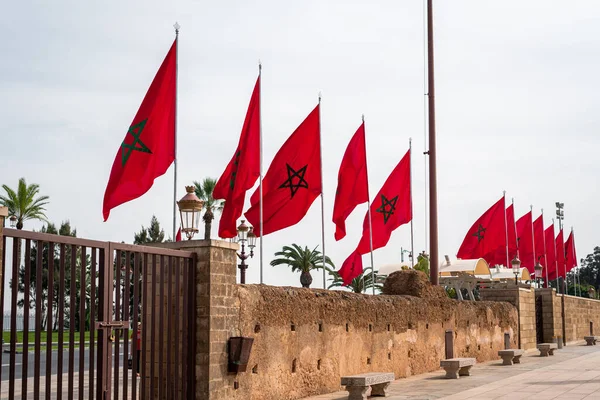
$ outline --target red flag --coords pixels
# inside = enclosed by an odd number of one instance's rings
[[[181,241],[182,239],[181,232],[181,228],[179,228],[176,235],[175,240],[177,242]]]
[[[518,248],[519,252],[519,258],[521,262],[521,268],[527,268],[532,275],[534,272],[535,261],[534,248],[533,231],[532,216],[532,212],[530,211],[519,219],[516,223]]]
[[[393,231],[400,226],[411,221],[412,217],[411,202],[411,187],[410,182],[411,154],[410,149],[389,176],[371,204],[371,219],[373,250],[383,247],[387,244]],[[345,284],[349,284],[352,280],[362,272],[362,262],[357,261],[361,255],[370,252],[369,212],[366,213],[363,225],[363,233],[360,241],[356,249],[343,264],[339,272]]]
[[[339,240],[346,236],[345,220],[350,215],[357,205],[361,204],[368,201],[368,185],[366,151],[364,122],[356,132],[349,143],[342,160],[338,175],[338,183],[333,212],[333,221],[336,226],[335,239]]]
[[[546,256],[546,261],[545,266],[548,270],[548,279],[551,280],[556,279],[556,252],[554,232],[554,226],[553,224],[546,228],[544,235],[545,236]]]
[[[462,259],[474,259],[483,257],[490,254],[498,249],[506,246],[506,237],[505,200],[504,196],[485,212],[472,226],[467,233],[457,254],[457,258]]]
[[[504,244],[500,246],[489,254],[483,256],[490,266],[501,265],[506,265],[516,255],[517,250],[515,225],[514,210],[514,206],[511,204],[506,210],[506,215],[508,239],[508,261],[507,258],[506,245]]]
[[[534,236],[535,250],[535,256],[536,262],[540,262],[545,268],[546,263],[544,249],[544,236],[543,219],[543,215],[540,215],[533,223]],[[545,276],[545,272],[543,270],[542,274]],[[541,278],[540,276],[535,278]]]
[[[165,173],[175,158],[175,110],[176,88],[176,40],[172,45],[168,53],[156,75],[115,157],[106,189],[103,204],[103,214],[104,222],[108,219],[111,209],[142,196],[151,188],[155,179]]]
[[[296,224],[304,217],[313,202],[322,192],[320,152],[320,107],[318,105],[299,126],[283,145],[275,156],[263,180],[263,236]],[[253,226],[259,226],[259,206],[260,194],[258,188],[251,197],[251,207],[244,215]]]
[[[566,257],[565,257],[567,272],[573,268],[577,266],[577,261],[575,249],[574,244],[574,234],[572,230],[565,244],[565,253]]]
[[[219,238],[234,238],[237,234],[237,219],[242,215],[246,192],[252,187],[260,175],[260,75],[256,82],[246,115],[239,142],[232,158],[216,184],[212,194],[215,199],[226,199],[221,215],[219,226]]]
[[[563,235],[563,230],[561,229],[555,241],[556,249],[557,260],[558,270],[557,272],[559,277],[565,277],[565,266],[566,264],[565,253]]]

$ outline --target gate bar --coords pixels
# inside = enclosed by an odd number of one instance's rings
[[[58,342],[57,365],[57,400],[62,400],[62,390],[63,368],[64,338],[64,308],[66,299],[65,292],[65,263],[66,245],[63,243],[60,244],[59,265],[59,272],[58,313]]]
[[[163,399],[165,394],[164,387],[164,376],[163,372],[165,368],[163,364],[164,358],[163,356],[164,346],[164,283],[166,275],[165,272],[165,256],[160,255],[160,273],[159,304],[160,309],[159,314],[159,352],[158,361],[159,370],[158,372],[159,376],[158,383],[159,395],[159,399]],[[157,275],[153,276],[153,280],[157,278]]]
[[[89,398],[94,400],[94,383],[95,379],[94,372],[94,360],[95,356],[94,352],[95,338],[95,327],[96,315],[95,311],[96,293],[96,279],[97,257],[97,249],[93,247],[90,248],[91,256],[90,279],[90,315],[89,338]]]
[[[29,337],[29,322],[30,300],[30,278],[31,268],[24,268],[25,281],[24,292],[24,315],[23,338],[22,367],[22,373],[21,377],[22,381],[22,396],[26,397],[28,376]],[[30,265],[31,255],[31,242],[28,238],[26,241],[25,257],[24,266]],[[17,258],[18,260],[20,257],[20,250]]]
[[[55,256],[54,258],[54,243],[50,242],[48,244],[47,260],[48,264],[48,275],[47,314],[46,322],[47,326],[46,335],[46,385],[45,383],[46,400],[51,400],[52,362],[52,343],[53,321],[53,303],[55,298],[54,293],[54,281],[53,277]]]
[[[69,354],[68,377],[68,400],[73,400],[74,375],[74,362],[75,340],[75,319],[76,301],[75,297],[76,291],[76,267],[77,249],[76,245],[71,245],[71,258],[70,275],[71,279],[70,284],[70,300],[69,309],[70,313],[69,322]]]

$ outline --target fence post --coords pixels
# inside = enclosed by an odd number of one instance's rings
[[[4,324],[4,306],[3,302],[4,298],[4,267],[3,263],[4,257],[4,246],[3,231],[5,219],[8,215],[8,208],[6,207],[0,206],[0,308],[2,308],[3,316],[2,327],[0,327],[0,332],[4,331],[3,330]]]

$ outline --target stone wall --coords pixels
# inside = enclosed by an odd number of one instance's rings
[[[338,291],[275,287],[260,285],[239,285],[234,292],[234,308],[239,307],[238,315],[227,320],[229,333],[255,338],[247,371],[239,374],[224,374],[220,376],[218,390],[210,392],[210,399],[245,399],[278,400],[293,399],[340,390],[340,376],[376,371],[394,372],[397,378],[405,377],[439,369],[439,361],[444,358],[444,334],[449,328],[455,332],[454,357],[474,357],[481,362],[497,358],[497,351],[504,348],[504,333],[508,332],[512,339],[512,346],[516,348],[517,313],[514,307],[505,303],[477,302],[461,302],[448,299],[423,299],[407,296],[371,296]],[[212,374],[220,371],[211,369],[211,383],[216,381]]]
[[[585,336],[589,335],[590,331],[590,322],[593,322],[594,332],[595,335],[600,334],[600,301],[588,298],[582,298],[566,295],[564,298],[564,304],[565,338],[567,343],[570,342],[582,341]]]
[[[519,348],[526,350],[536,348],[536,330],[535,307],[535,293],[533,289],[525,288],[519,288],[515,287],[504,288],[482,289],[480,293],[482,299],[487,301],[508,302],[517,307],[519,318]]]
[[[541,298],[542,314],[542,322],[543,330],[542,334],[543,342],[548,343],[553,343],[557,339],[563,337],[562,300],[562,296],[556,294],[556,290],[552,288],[535,289],[536,299]]]

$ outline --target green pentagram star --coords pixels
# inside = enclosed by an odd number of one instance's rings
[[[234,169],[232,172],[230,182],[230,190],[233,190],[238,169],[239,165],[239,159],[242,151],[238,150],[235,155],[234,164]]]
[[[398,196],[388,200],[385,195],[381,194],[381,206],[375,210],[377,212],[382,213],[384,220],[384,224],[386,224],[388,220],[395,211],[396,209],[396,205],[398,198]]]
[[[474,234],[473,232],[473,236],[476,236],[478,240],[478,244],[484,237],[484,235],[483,235],[486,230],[480,223],[477,230]]]
[[[145,119],[139,123],[131,126],[128,131],[128,134],[131,134],[134,138],[133,142],[130,144],[123,142],[121,146],[122,150],[122,167],[126,164],[130,156],[132,151],[138,151],[146,153],[152,154],[151,150],[140,140],[140,136],[145,126],[147,119]]]
[[[296,171],[290,165],[286,163],[288,179],[278,188],[290,188],[291,194],[292,199],[299,188],[304,188],[308,189],[308,184],[304,177],[307,169],[307,164],[303,167]],[[297,182],[294,184],[294,178],[297,178]]]

